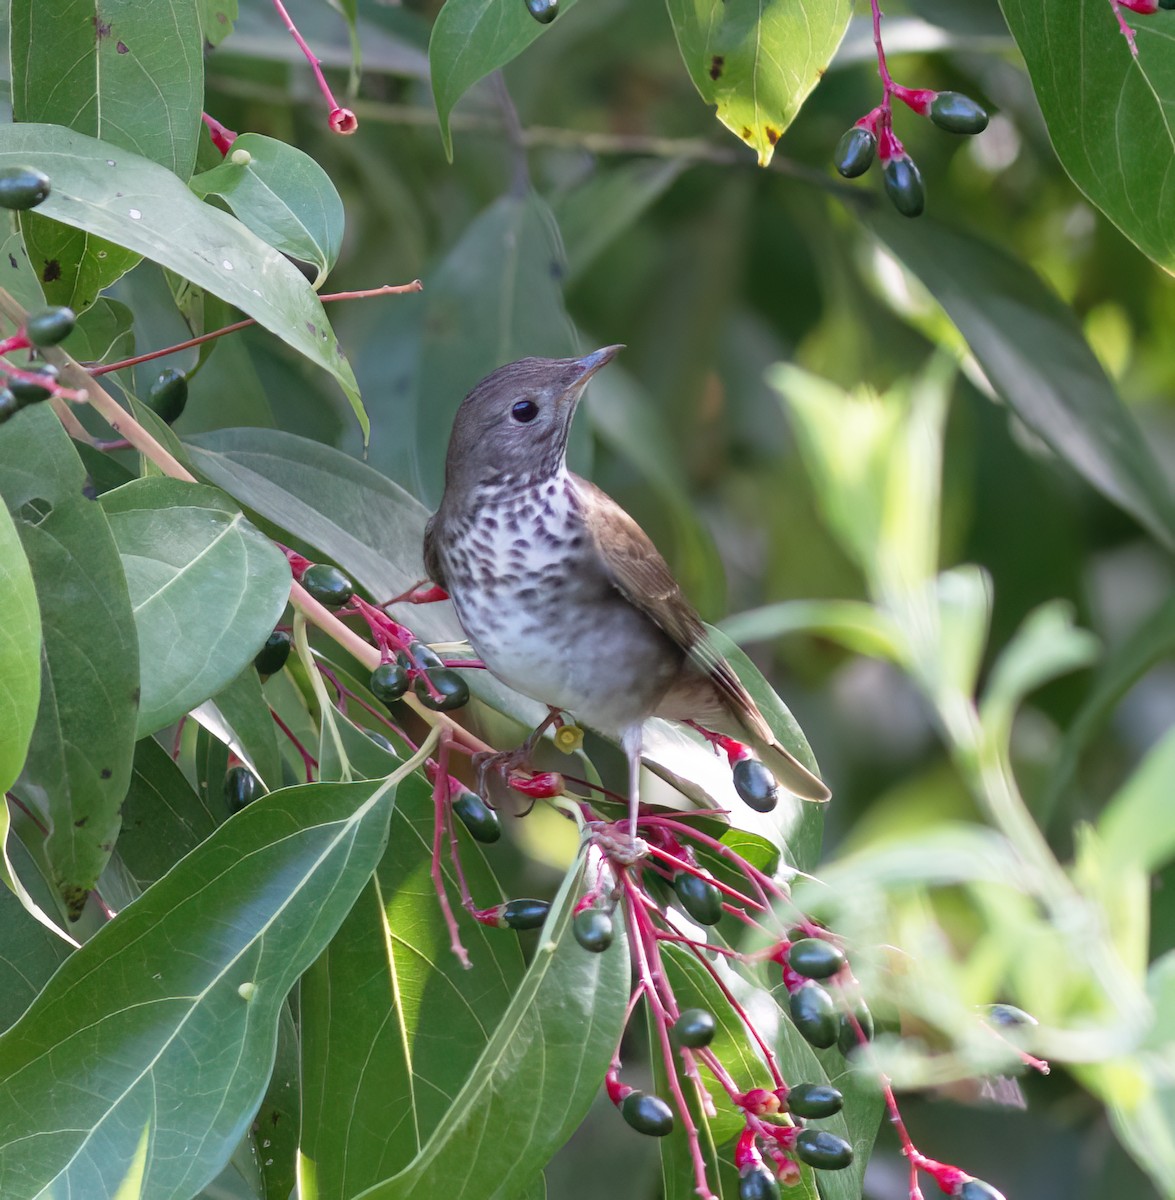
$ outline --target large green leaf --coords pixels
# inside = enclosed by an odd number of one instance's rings
[[[114,540],[102,509],[82,495],[86,472],[56,416],[46,405],[26,410],[0,428],[0,493],[14,518],[37,585],[44,641],[40,703],[27,760],[15,790],[42,814],[51,828],[44,847],[67,911],[76,916],[106,862],[119,830],[119,808],[130,780],[138,702],[139,660],[129,596]]]
[[[149,159],[186,180],[194,167],[203,98],[203,57],[196,0],[158,0],[146,5],[134,0],[104,0],[100,7],[91,0],[14,0],[11,29],[13,114],[16,121],[61,125]],[[133,265],[138,257],[89,232],[78,232],[29,212],[22,220],[30,255],[51,302],[86,309],[102,290]]]
[[[1167,185],[1175,163],[1175,16],[1165,11],[1147,17],[1125,12],[1136,32],[1138,56],[1134,58],[1108,3],[1097,0],[1001,0],[1002,9],[1028,68],[1059,159],[1078,187],[1145,253],[1170,272],[1175,272],[1175,192]]]
[[[101,499],[121,555],[135,615],[143,671],[138,733],[140,738],[171,723],[230,683],[254,658],[279,619],[289,596],[290,576],[286,557],[244,518],[219,489],[158,477],[138,480],[103,495]]]
[[[0,793],[6,792],[19,774],[27,753],[38,708],[41,680],[41,623],[32,571],[25,555],[17,529],[7,508],[0,506],[0,611],[5,615],[0,627],[0,728],[5,732],[0,741]]]
[[[0,168],[27,164],[43,171],[52,181],[53,191],[36,211],[64,224],[99,235],[147,257],[235,305],[311,361],[331,373],[347,395],[366,434],[367,423],[350,366],[343,357],[318,297],[296,268],[233,217],[200,201],[174,174],[155,163],[110,144],[51,125],[0,125]]]
[[[222,164],[192,178],[188,186],[199,196],[217,195],[224,200],[242,223],[275,249],[316,267],[315,287],[320,286],[337,259],[342,242],[344,223],[343,204],[328,175],[313,159],[295,147],[263,135],[246,133],[235,139],[231,154]]]
[[[1175,503],[1157,459],[1082,335],[1072,312],[1027,266],[995,246],[926,218],[913,223],[879,205],[853,206],[855,213],[927,287],[960,331],[998,394],[1039,437],[1104,495],[1129,512],[1166,546],[1175,548]]]
[[[680,51],[691,78],[706,103],[716,105],[718,120],[757,153],[760,165],[769,165],[779,139],[826,70],[847,29],[852,7],[850,0],[793,0],[787,3],[764,0],[666,0]]]
[[[530,16],[521,0],[447,0],[434,22],[429,44],[430,77],[446,156],[452,160],[452,136],[449,120],[453,108],[462,95],[477,81],[511,61],[543,32],[545,27]],[[577,0],[561,0],[560,11],[570,9]]]
[[[510,1004],[457,1097],[410,1166],[392,1178],[362,1193],[363,1200],[413,1200],[458,1194],[468,1200],[511,1200],[526,1186],[580,1122],[595,1094],[619,1039],[629,993],[629,961],[621,941],[602,954],[586,954],[571,934],[571,919],[581,871],[570,872],[541,933],[541,945]]]
[[[0,1140],[0,1194],[16,1196],[48,1195],[114,1196],[145,1135],[148,1143],[140,1195],[145,1200],[190,1198],[217,1173],[251,1123],[273,1066],[276,1026],[287,991],[335,932],[382,854],[395,793],[394,782],[296,787],[264,797],[229,822],[72,956],[17,1024],[0,1041],[0,1097],[6,1116]]]
[[[301,1147],[304,1200],[344,1200],[406,1167],[443,1121],[505,1011],[524,973],[518,938],[508,931],[492,930],[461,917],[461,934],[474,967],[465,971],[450,950],[448,933],[429,879],[433,817],[431,789],[418,775],[401,785],[387,849],[374,878],[331,943],[302,980],[299,999],[302,1032],[303,1130]],[[462,831],[461,850],[465,874],[478,903],[492,904],[502,895],[478,849]],[[449,870],[450,894],[457,893]]]

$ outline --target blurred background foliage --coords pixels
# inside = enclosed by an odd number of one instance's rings
[[[997,5],[989,0],[918,0],[888,6],[886,27],[894,73],[909,85],[966,91],[994,114],[982,137],[954,138],[903,112],[897,128],[928,182],[928,217],[886,237],[895,218],[875,207],[876,173],[848,186],[828,166],[837,137],[879,98],[867,12],[857,12],[836,58],[766,168],[717,126],[685,74],[662,6],[602,0],[568,6],[548,32],[499,75],[477,84],[452,113],[453,162],[447,161],[428,84],[428,37],[440,3],[358,4],[358,134],[334,137],[306,66],[268,2],[242,0],[233,32],[207,58],[207,110],[231,129],[269,135],[299,147],[324,167],[345,202],[346,232],[327,293],[423,279],[422,294],[332,305],[332,325],[357,374],[372,425],[369,445],[330,379],[259,330],[226,339],[194,378],[180,436],[244,425],[279,428],[344,448],[435,504],[452,413],[466,390],[493,367],[520,355],[562,355],[624,341],[625,354],[591,385],[575,459],[651,532],[703,614],[744,643],[799,717],[836,796],[826,818],[826,856],[875,862],[890,847],[985,821],[964,771],[939,734],[940,714],[909,668],[818,632],[834,610],[775,607],[791,600],[878,600],[869,573],[828,514],[834,484],[796,438],[803,421],[767,379],[772,364],[789,363],[844,389],[906,395],[937,352],[961,360],[960,371],[935,375],[944,400],[938,568],[975,563],[989,576],[992,610],[981,675],[1037,606],[1059,600],[1097,641],[1099,657],[1034,691],[1011,731],[1011,756],[1026,800],[1061,860],[1175,716],[1170,553],[1000,400],[924,284],[895,258],[939,257],[936,223],[967,231],[1038,273],[1060,295],[1160,463],[1173,463],[1175,287],[1074,185],[1056,160],[1031,83]],[[907,1104],[908,1123],[929,1154],[979,1167],[1011,1197],[1141,1199],[1159,1194],[1115,1138],[1103,1106],[1063,1070],[1025,1080],[1026,1111],[975,1102],[957,1086]],[[996,915],[964,887],[929,894],[914,886],[871,931],[942,939],[923,965],[1015,956],[1018,913]],[[589,1121],[547,1171],[551,1195],[581,1198],[656,1194],[655,1147]],[[187,336],[158,269],[145,264],[110,291],[134,311],[139,352]],[[341,92],[352,75],[352,41],[342,11],[302,0],[288,7]],[[1156,862],[1148,959],[1175,948],[1169,866]],[[905,1168],[884,1129],[866,1184],[872,1200],[905,1196]],[[1117,703],[1083,717],[1081,742],[1064,737],[1100,680]],[[977,259],[937,260],[965,295]],[[538,885],[542,867],[518,860],[516,895]],[[161,364],[138,367],[140,393]],[[1136,665],[1113,675],[1123,646]],[[782,634],[790,616],[811,629]]]

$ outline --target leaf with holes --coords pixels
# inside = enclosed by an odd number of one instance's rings
[[[95,233],[156,262],[236,306],[312,362],[330,373],[346,394],[366,435],[368,426],[352,370],[343,357],[317,295],[295,267],[233,217],[200,201],[174,174],[153,162],[110,144],[52,125],[0,125],[0,168],[27,164],[49,176],[53,190],[36,212],[75,228]]]
[[[137,735],[142,737],[171,723],[228,685],[255,657],[279,619],[289,596],[290,574],[285,556],[245,519],[221,491],[202,485],[158,477],[138,480],[103,495],[101,501],[123,561],[137,627],[142,667],[142,693]]]
[[[396,785],[390,781],[305,786],[270,794],[233,818],[100,931],[65,963],[23,1017],[0,1041],[0,1100],[6,1115],[0,1138],[0,1193],[6,1196],[63,1195],[112,1196],[133,1162],[145,1128],[150,1135],[139,1196],[171,1200],[194,1196],[217,1173],[250,1126],[273,1067],[277,1024],[286,995],[298,977],[331,938],[369,878],[384,848]]]
[[[823,75],[847,29],[852,7],[850,0],[798,0],[770,3],[765,0],[666,0],[679,48],[690,76],[705,102],[716,106],[718,120],[757,153],[760,166],[769,165],[778,139],[794,120],[803,103]]]

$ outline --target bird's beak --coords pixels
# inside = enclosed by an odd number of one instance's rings
[[[576,383],[582,386],[598,370],[609,363],[620,351],[625,348],[623,344],[616,344],[599,349],[577,360],[582,373]]]

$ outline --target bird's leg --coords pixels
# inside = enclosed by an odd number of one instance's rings
[[[629,790],[629,835],[635,845],[637,838],[637,823],[639,812],[639,785],[641,765],[643,725],[637,723],[624,730],[621,737],[621,743],[628,760]]]
[[[445,589],[427,579],[423,579],[418,581],[402,593],[381,603],[379,607],[385,608],[398,603],[423,604],[437,602],[449,599],[449,594]]]
[[[486,799],[486,777],[492,771],[507,780],[513,770],[529,769],[535,749],[546,730],[555,724],[561,723],[561,710],[548,706],[548,715],[532,732],[520,746],[511,751],[495,752],[484,751],[473,755],[471,761],[477,773],[477,791]]]

